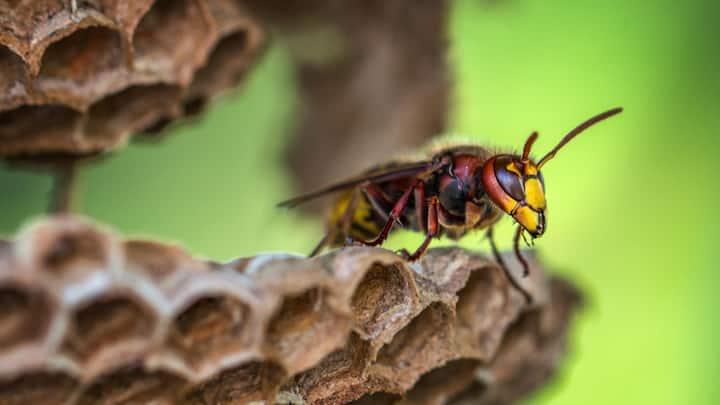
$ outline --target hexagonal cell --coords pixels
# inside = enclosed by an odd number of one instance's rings
[[[246,323],[250,315],[251,310],[248,304],[235,298],[227,296],[207,296],[198,298],[184,309],[174,320],[168,335],[168,346],[177,351],[181,357],[193,367],[198,367],[203,363],[214,363],[219,358],[238,351],[250,349],[248,340],[250,336],[246,328]]]
[[[314,367],[293,377],[292,381],[287,384],[289,390],[309,403],[322,403],[348,392],[347,386],[357,386],[357,389],[349,390],[359,395],[366,392],[370,385],[365,383],[367,377],[366,371],[371,359],[372,352],[369,343],[363,340],[356,333],[351,333],[347,343],[341,348],[327,355]]]
[[[120,33],[111,29],[102,27],[90,27],[76,31],[71,35],[49,46],[45,51],[39,76],[36,80],[37,86],[49,99],[79,108],[84,108],[92,101],[124,84],[125,76],[126,55]]]
[[[70,400],[79,385],[73,378],[61,373],[41,372],[24,375],[8,380],[0,380],[0,396],[3,405],[50,405],[63,404]]]
[[[148,276],[156,282],[160,282],[167,277],[180,270],[180,268],[187,269],[195,269],[201,266],[188,266],[196,263],[186,251],[178,247],[165,244],[160,242],[139,240],[131,240],[124,243],[126,262],[126,266],[128,270],[137,272]]]
[[[368,394],[354,401],[347,403],[350,405],[390,405],[394,404],[398,402],[402,399],[402,396],[395,394],[383,392],[376,392],[378,393]]]
[[[261,401],[266,400],[273,404],[278,388],[286,375],[285,371],[280,365],[270,362],[255,361],[227,370],[223,371],[213,378],[192,390],[185,399],[185,403],[195,405],[218,404],[246,404],[253,401]]]
[[[87,303],[73,313],[67,334],[61,348],[62,352],[84,365],[86,372],[92,374],[106,369],[111,365],[126,364],[148,349],[155,330],[156,318],[153,312],[138,302],[138,299],[121,296],[106,296]]]
[[[499,269],[487,267],[473,270],[465,286],[458,294],[455,323],[458,340],[466,344],[468,349],[475,351],[475,355],[484,358],[488,358],[494,353],[501,341],[506,327],[515,320],[519,309],[510,298],[510,290],[507,282]]]
[[[451,399],[463,391],[475,381],[475,371],[480,363],[479,361],[470,359],[459,359],[448,362],[444,365],[425,374],[420,378],[412,389],[408,391],[405,397],[408,403],[421,403],[431,405],[440,405],[448,403]]]
[[[327,292],[319,288],[312,288],[300,294],[286,297],[268,325],[265,341],[266,345],[265,350],[268,356],[284,365],[291,373],[303,370],[312,366],[323,357],[343,345],[349,333],[350,327],[350,320],[344,316],[336,313],[328,306],[325,296]]]
[[[52,314],[52,302],[42,291],[34,291],[6,286],[0,286],[0,353],[8,352],[18,346],[31,343],[35,343],[45,338],[51,322]]]
[[[78,9],[87,12],[98,12],[107,17],[118,24],[118,29],[121,29],[128,36],[132,33],[142,17],[150,8],[153,4],[153,0],[137,0],[129,1],[113,0],[83,0],[77,2]]]
[[[391,342],[381,348],[377,356],[378,373],[403,390],[409,389],[423,373],[455,357],[453,339],[454,331],[452,327],[453,317],[452,311],[443,304],[435,302],[431,304],[426,308],[409,324],[395,335]]]
[[[171,77],[184,83],[188,83],[193,72],[206,58],[210,42],[214,39],[208,16],[197,1],[189,0],[158,0],[141,20],[134,34],[133,45],[135,52],[134,66],[136,70],[145,74],[150,74],[168,81]]]
[[[23,103],[29,96],[28,79],[28,75],[25,64],[20,57],[5,46],[0,45],[0,110],[5,110],[17,107]]]
[[[112,243],[108,236],[86,223],[69,220],[58,220],[43,223],[31,229],[29,235],[23,237],[16,249],[16,254],[20,256],[19,259],[27,262],[30,266],[56,276],[66,278],[82,277],[89,271],[105,270],[110,268]]]
[[[53,153],[74,152],[81,147],[73,137],[80,128],[81,112],[59,105],[44,105],[42,106],[21,106],[11,110],[0,112],[0,155],[8,156],[21,155],[32,155],[40,153]]]
[[[197,104],[203,104],[212,96],[222,90],[236,85],[243,77],[245,72],[249,67],[250,61],[248,57],[243,57],[243,53],[247,52],[248,42],[248,35],[247,31],[242,30],[223,37],[214,48],[208,59],[208,63],[196,73],[188,91],[188,97]]]
[[[181,89],[176,86],[159,84],[144,86],[140,85],[130,87],[118,93],[109,96],[99,101],[90,108],[88,119],[85,129],[86,133],[86,140],[97,148],[105,148],[119,144],[130,134],[155,125],[159,120],[178,116],[180,112]]]
[[[166,405],[176,404],[183,389],[188,384],[183,378],[167,372],[158,371],[150,372],[138,367],[125,368],[103,376],[85,390],[75,403],[79,405],[124,405],[143,404]]]
[[[371,339],[376,339],[385,334],[391,333],[411,315],[414,309],[415,300],[414,293],[407,279],[403,275],[398,267],[394,265],[383,266],[377,263],[367,272],[355,291],[351,302],[354,319],[354,328],[363,335]]]

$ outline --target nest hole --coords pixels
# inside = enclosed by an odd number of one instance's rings
[[[450,361],[441,367],[434,369],[423,375],[416,383],[412,389],[407,392],[406,397],[411,403],[420,403],[424,402],[437,403],[448,403],[448,400],[464,390],[475,380],[475,371],[481,362],[470,359],[460,359]]]
[[[286,375],[285,371],[282,366],[272,362],[264,362],[256,361],[223,371],[208,381],[202,384],[188,394],[185,403],[201,405],[210,404],[244,404],[254,401],[266,400],[270,403],[274,403],[275,395]]]
[[[249,48],[249,34],[247,30],[243,29],[239,29],[222,37],[213,50],[209,59],[211,64],[224,62],[227,63],[238,60],[240,55]]]
[[[295,376],[293,385],[297,386],[305,399],[310,403],[321,402],[326,399],[342,393],[344,386],[341,382],[361,379],[371,361],[371,347],[368,341],[362,340],[356,333],[351,333],[346,345],[327,355],[314,367]]]
[[[44,293],[37,291],[28,291],[7,287],[0,287],[0,351],[7,351],[24,344],[36,342],[43,339],[48,331],[52,315],[50,299]]]
[[[491,268],[483,268],[472,271],[465,286],[458,294],[458,300],[456,306],[456,318],[455,323],[458,334],[488,356],[492,353],[500,342],[504,330],[503,325],[507,325],[512,319],[512,314],[508,311],[509,297],[507,288],[502,288],[505,281],[499,271]]]
[[[414,372],[424,369],[431,369],[433,365],[447,361],[445,357],[450,347],[443,347],[443,345],[450,345],[452,331],[451,327],[453,315],[450,309],[443,304],[435,302],[431,304],[425,309],[405,327],[394,336],[391,342],[382,347],[377,356],[377,362],[382,365],[388,366],[398,373],[411,368]]]
[[[122,91],[109,96],[99,101],[90,108],[88,121],[86,125],[86,131],[88,138],[99,139],[106,137],[114,138],[119,142],[121,135],[137,132],[153,126],[160,120],[178,116],[181,96],[181,90],[178,86],[158,84],[159,85],[141,85],[128,87]]]
[[[118,404],[172,404],[177,403],[180,393],[187,383],[184,379],[171,373],[160,371],[150,372],[138,367],[121,369],[101,377],[84,391],[75,403],[79,405]]]
[[[401,321],[412,312],[413,301],[412,292],[409,282],[403,275],[398,267],[393,265],[387,266],[375,264],[366,274],[354,292],[351,303],[353,311],[355,327],[371,338],[375,338],[388,329],[395,323]]]
[[[292,370],[301,370],[313,365],[327,354],[335,350],[345,339],[349,330],[349,320],[334,313],[326,301],[327,291],[320,288],[313,288],[296,295],[285,297],[279,309],[269,323],[266,335],[267,350],[271,356],[284,364],[291,365]]]
[[[28,76],[26,66],[20,57],[5,46],[0,45],[0,110],[8,108],[12,103],[24,100],[28,95],[28,89],[26,86],[26,81]]]
[[[251,62],[251,58],[242,56],[249,51],[249,40],[247,31],[241,30],[225,36],[217,44],[211,53],[206,65],[197,72],[191,85],[189,91],[191,98],[205,100],[210,98],[217,93],[227,88],[238,84],[244,76]]]
[[[170,345],[180,352],[184,359],[195,366],[199,362],[213,360],[212,353],[224,354],[234,350],[246,349],[248,347],[247,336],[245,332],[246,323],[250,315],[250,307],[246,303],[234,298],[218,296],[201,297],[193,302],[174,319],[170,335]]]
[[[348,403],[350,405],[391,405],[400,402],[402,396],[396,394],[383,392],[375,392],[377,393],[367,394],[356,400]]]
[[[192,261],[189,255],[181,249],[174,247],[169,247],[162,243],[151,241],[128,241],[124,244],[126,261],[130,270],[139,271],[149,275],[154,279],[159,280],[173,273],[185,264]]]
[[[49,46],[43,56],[40,74],[40,78],[58,78],[66,81],[81,82],[96,80],[99,74],[120,66],[124,64],[123,42],[120,33],[106,27],[90,27],[81,29]]]
[[[148,343],[153,334],[156,318],[148,310],[133,299],[126,297],[110,297],[88,303],[73,314],[69,334],[63,344],[63,351],[85,364],[96,356],[106,353],[110,353],[116,349],[123,354],[124,358],[118,359],[122,362],[126,360],[129,345],[138,350],[137,344]]]
[[[80,384],[71,377],[63,373],[39,372],[38,373],[26,374],[10,380],[0,381],[0,402],[4,405],[39,405],[62,404],[68,402]]]
[[[151,58],[158,64],[157,58],[172,58],[179,66],[183,62],[191,59],[199,52],[204,51],[200,45],[210,33],[210,27],[200,6],[195,0],[158,0],[140,21],[133,38],[133,45],[136,56],[136,68],[141,71],[154,68],[142,62],[142,58]]]
[[[183,114],[186,116],[196,116],[203,112],[209,100],[206,98],[198,96],[188,99],[183,102]]]
[[[36,234],[35,243],[39,246],[38,253],[38,260],[44,271],[58,275],[64,275],[69,273],[107,268],[110,254],[109,249],[109,243],[104,235],[88,227],[83,228],[63,229],[57,232],[50,230],[47,234],[41,231]]]
[[[31,154],[72,151],[73,147],[71,138],[80,121],[81,115],[77,110],[58,105],[29,106],[25,105],[11,110],[0,112],[0,154],[10,155]]]

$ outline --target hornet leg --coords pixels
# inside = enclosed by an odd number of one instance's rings
[[[367,246],[378,246],[384,242],[392,228],[395,222],[399,221],[401,215],[407,205],[409,198],[413,191],[423,180],[417,180],[414,184],[407,189],[395,204],[383,228],[378,236],[374,240],[368,241],[356,241]]]
[[[403,249],[399,252],[407,261],[414,261],[420,258],[424,254],[433,238],[438,235],[439,231],[438,216],[438,197],[432,197],[428,208],[426,237],[420,246],[411,255],[407,250]],[[421,203],[416,202],[416,204],[420,206],[424,210],[425,201],[423,199]]]
[[[517,289],[523,296],[528,304],[532,304],[532,298],[530,294],[515,280],[509,269],[502,258],[496,245],[494,238],[494,229],[495,228],[491,227],[487,230],[486,235],[489,241],[493,255],[496,261],[500,266],[503,270],[506,277],[513,287]]]
[[[519,243],[520,238],[523,234],[523,228],[518,225],[514,239],[514,251],[517,258],[523,266],[523,277],[527,277],[529,274],[529,266],[527,262],[523,257],[520,250]]]

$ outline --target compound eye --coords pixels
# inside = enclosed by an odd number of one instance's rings
[[[498,182],[506,193],[512,197],[516,201],[524,201],[524,191],[522,183],[521,172],[512,156],[500,156],[494,161],[495,174]]]

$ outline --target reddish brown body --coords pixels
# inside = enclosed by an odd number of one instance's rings
[[[491,154],[483,148],[463,146],[440,151],[423,162],[395,162],[369,170],[364,176],[370,176],[403,169],[439,166],[438,170],[427,170],[427,173],[404,177],[384,182],[369,182],[356,185],[337,200],[333,212],[329,215],[327,226],[329,238],[326,243],[331,246],[342,246],[350,240],[361,241],[376,239],[373,243],[380,244],[394,227],[390,228],[382,238],[377,238],[386,226],[391,213],[397,202],[402,200],[405,193],[411,190],[396,219],[404,228],[418,231],[433,237],[444,235],[456,239],[475,228],[485,228],[501,218],[502,212],[494,206],[484,193],[479,177],[481,167]],[[419,251],[408,258],[415,259],[423,252]]]
[[[397,161],[368,170],[361,176],[279,204],[290,207],[329,193],[345,191],[337,200],[328,218],[326,235],[314,250],[313,255],[326,246],[341,246],[352,242],[373,247],[382,244],[396,224],[426,234],[423,243],[412,253],[404,249],[400,252],[407,260],[415,260],[422,256],[432,239],[444,235],[457,239],[472,230],[485,229],[497,260],[507,270],[498,252],[493,238],[492,227],[505,213],[512,217],[519,225],[515,234],[514,245],[516,256],[523,266],[525,276],[528,272],[528,266],[520,253],[519,242],[525,231],[533,238],[540,237],[546,230],[546,206],[544,181],[539,169],[567,143],[590,126],[622,111],[617,107],[589,119],[568,133],[552,150],[536,163],[528,156],[538,133],[531,134],[524,146],[522,155],[504,154],[493,154],[483,147],[470,145],[450,147],[436,151],[424,160],[412,162]],[[530,296],[519,286],[508,272],[508,278],[530,301]]]

